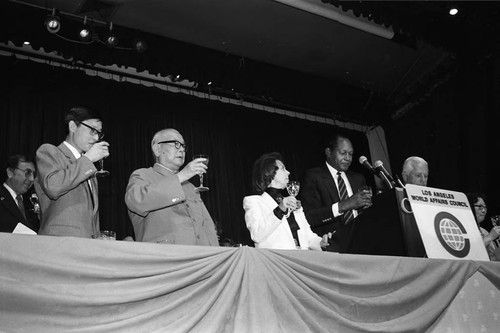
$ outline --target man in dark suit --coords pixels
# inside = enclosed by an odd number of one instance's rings
[[[0,232],[13,232],[17,225],[21,223],[35,232],[38,232],[39,224],[38,218],[32,211],[29,199],[23,197],[32,187],[36,176],[35,165],[23,155],[12,155],[8,160],[6,170],[6,179],[2,186],[0,186]]]
[[[368,191],[360,190],[366,183],[364,175],[348,170],[351,164],[354,150],[351,142],[345,135],[338,133],[329,138],[325,148],[326,163],[319,167],[307,170],[301,193],[302,203],[306,217],[314,232],[320,236],[332,232],[332,236],[328,250],[334,252],[345,252],[349,235],[349,231],[352,225],[351,220],[357,216],[358,209],[368,207],[371,203],[371,195]]]

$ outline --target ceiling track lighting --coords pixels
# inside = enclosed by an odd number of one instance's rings
[[[109,27],[109,31],[106,32],[104,36],[104,42],[110,47],[116,47],[118,44],[118,37],[114,34],[113,29],[113,22],[111,22]]]
[[[56,16],[56,11],[53,7],[52,14],[47,17],[45,21],[45,25],[49,33],[55,34],[60,30],[61,26],[60,20],[58,16]]]
[[[79,34],[79,39],[84,42],[89,42],[92,40],[93,34],[91,25],[87,23],[87,16],[85,16],[84,19],[83,27],[80,29]]]

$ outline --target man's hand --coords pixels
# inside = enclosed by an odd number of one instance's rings
[[[323,235],[322,239],[320,243],[320,245],[322,248],[326,247],[330,245],[329,243],[329,239],[331,239],[333,233],[331,232],[328,233]]]
[[[372,202],[372,196],[370,192],[366,191],[361,191],[359,192],[352,195],[352,196],[345,200],[339,202],[339,210],[342,214],[343,213],[349,210],[355,209],[359,209],[368,206],[370,206]]]
[[[103,141],[95,143],[84,155],[91,161],[96,162],[100,160],[109,156],[109,143],[104,141]]]
[[[206,160],[203,158],[197,158],[188,163],[181,171],[177,174],[180,181],[182,183],[192,178],[193,176],[203,174],[201,173],[206,173],[207,168],[208,168],[206,164],[202,163]]]

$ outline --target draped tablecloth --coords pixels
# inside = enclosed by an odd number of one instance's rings
[[[476,313],[480,321],[488,321],[500,307],[500,263],[341,254],[298,250],[268,250],[245,247],[236,248],[171,245],[44,236],[18,235],[0,233],[0,330],[6,332],[285,332],[423,332],[435,329],[454,301],[458,303],[465,284],[473,275],[481,277],[491,287],[483,304],[494,304],[497,308],[492,312]]]

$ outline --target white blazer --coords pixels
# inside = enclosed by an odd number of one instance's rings
[[[255,245],[256,248],[285,249],[296,249],[294,239],[286,217],[283,217],[281,220],[276,217],[273,211],[278,205],[276,201],[265,191],[262,195],[254,195],[245,197],[243,201],[243,207],[245,211],[245,221]],[[300,228],[297,232],[301,249],[311,249],[321,251],[320,243],[322,239],[312,231],[307,221],[302,208],[293,212],[296,221]]]

